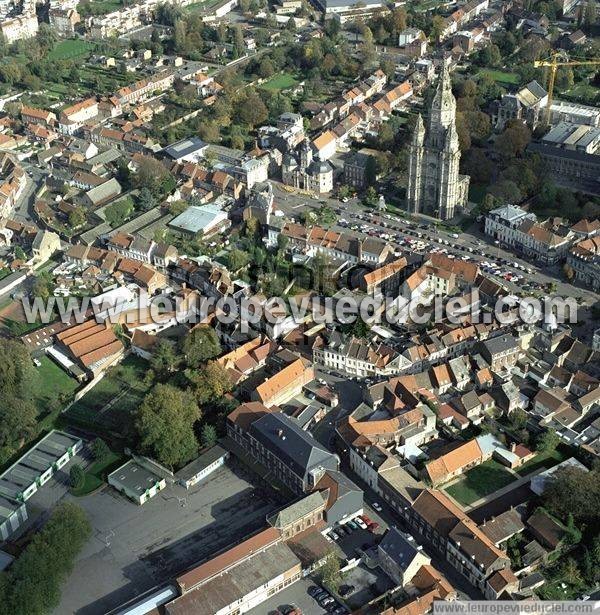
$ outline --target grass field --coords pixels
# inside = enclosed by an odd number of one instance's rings
[[[79,385],[77,381],[71,377],[48,357],[44,355],[39,358],[41,365],[35,368],[38,375],[38,382],[34,392],[34,397],[36,404],[41,412],[47,412],[52,404],[57,400],[66,400],[72,395]]]
[[[270,90],[284,90],[292,87],[298,83],[296,79],[292,74],[288,73],[283,73],[276,75],[266,82],[260,87]]]
[[[457,482],[446,488],[445,491],[461,504],[466,506],[508,485],[515,480],[515,477],[500,464],[493,460],[490,460],[470,470]]]
[[[76,496],[84,496],[98,489],[105,481],[105,477],[123,461],[123,456],[111,452],[107,459],[102,461],[96,461],[89,466],[85,472],[84,476],[85,480],[83,486],[77,489],[71,489],[71,493]]]
[[[515,470],[520,476],[524,476],[539,470],[548,469],[565,460],[568,457],[559,449],[555,449],[554,451],[541,453],[538,454],[530,460]]]
[[[147,362],[131,354],[118,366],[112,368],[102,380],[90,391],[73,405],[65,414],[66,419],[91,428],[97,428],[102,431],[117,433],[125,436],[132,425],[132,415],[141,402],[148,388],[143,382],[144,375],[147,368]]]
[[[478,73],[478,76],[488,75],[494,79],[498,83],[505,85],[518,85],[520,82],[520,78],[518,74],[510,72],[490,69],[484,69]]]
[[[92,51],[93,45],[83,40],[76,39],[59,41],[48,55],[48,59],[53,60],[64,60],[82,56]]]
[[[218,4],[219,0],[202,0],[189,5],[184,8],[184,12],[191,13],[201,11],[214,6]]]
[[[568,98],[584,104],[592,105],[600,103],[600,89],[588,83],[578,83],[571,89],[566,92]]]
[[[121,8],[123,4],[122,0],[91,0],[93,1],[82,2],[78,7],[82,16],[87,15],[86,5],[89,5],[93,10],[93,14],[101,15],[116,11]]]

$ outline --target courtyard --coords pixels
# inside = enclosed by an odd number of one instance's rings
[[[500,489],[504,488],[515,480],[515,475],[509,471],[503,466],[494,460],[489,460],[470,470],[456,482],[446,487],[445,491],[460,504],[464,506],[469,506],[478,500],[487,496]]]
[[[54,610],[55,615],[66,613],[93,615],[106,613],[138,595],[194,566],[265,526],[265,517],[283,504],[267,489],[254,483],[255,477],[234,462],[222,467],[188,491],[178,486],[169,486],[141,507],[136,505],[109,487],[85,497],[74,498],[88,515],[93,529],[93,534],[81,553],[71,575],[64,586],[60,605]]]

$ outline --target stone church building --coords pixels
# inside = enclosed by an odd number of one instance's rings
[[[321,161],[317,155],[313,157],[313,151],[309,141],[306,139],[298,146],[297,151],[285,154],[282,165],[282,180],[284,184],[319,194],[327,193],[333,190],[333,168],[328,161]]]
[[[451,219],[467,204],[469,183],[469,177],[459,173],[460,152],[458,134],[456,128],[456,102],[451,90],[451,81],[448,69],[444,65],[430,111],[426,127],[419,113],[409,152],[409,180],[407,194],[408,211],[412,213],[422,213],[443,220]]]

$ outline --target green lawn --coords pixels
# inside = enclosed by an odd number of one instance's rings
[[[600,89],[588,83],[578,83],[571,89],[566,92],[566,97],[581,103],[591,105],[597,104],[600,100]]]
[[[477,500],[490,494],[508,485],[513,482],[516,478],[503,466],[494,460],[490,460],[470,470],[457,482],[446,488],[445,491],[457,501],[461,504],[466,506],[471,504]]]
[[[520,476],[524,476],[539,470],[548,469],[565,460],[568,457],[558,449],[553,450],[555,451],[540,453],[538,454],[530,460],[515,470]]]
[[[71,493],[76,496],[84,496],[96,490],[104,483],[106,475],[121,464],[123,460],[123,456],[112,452],[103,462],[96,461],[89,466],[85,473],[85,481],[82,487],[78,489],[71,489]]]
[[[89,6],[94,10],[89,14],[101,15],[113,12],[121,8],[123,4],[122,0],[94,0],[90,1],[82,2],[78,5],[79,12],[82,14],[82,17],[87,15],[86,7]]]
[[[270,90],[284,90],[292,87],[298,83],[297,79],[293,75],[289,73],[283,73],[276,75],[266,82],[260,87]]]
[[[34,398],[37,406],[43,414],[57,409],[49,407],[57,402],[57,400],[63,400],[67,401],[74,392],[79,386],[78,382],[72,378],[61,368],[48,357],[44,355],[39,358],[41,365],[35,368],[39,377],[34,393]]]
[[[102,433],[111,433],[126,436],[132,425],[132,415],[140,404],[148,388],[143,382],[144,375],[148,368],[147,362],[131,354],[118,366],[112,368],[102,380],[88,393],[69,408],[65,415],[67,420],[91,429],[95,429]],[[105,407],[111,402],[110,408]]]
[[[487,75],[491,77],[498,83],[506,85],[518,85],[520,82],[520,76],[516,73],[504,71],[489,69],[484,69],[479,72],[478,75],[479,76]]]
[[[48,59],[53,60],[64,60],[82,56],[92,51],[93,45],[83,40],[78,39],[59,41],[48,55]]]
[[[219,0],[202,0],[189,5],[184,8],[184,12],[191,13],[201,11],[214,6],[218,4]]]

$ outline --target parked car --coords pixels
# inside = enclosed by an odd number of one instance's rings
[[[382,510],[382,509],[381,505],[377,502],[373,502],[372,505],[373,509],[378,512],[381,512]]]
[[[348,525],[352,530],[356,530],[358,529],[358,525],[352,520],[351,520],[346,523],[347,527]]]
[[[357,517],[352,521],[362,529],[367,529],[367,524],[359,517]]]
[[[329,532],[328,535],[335,541],[339,539],[339,535],[333,530]]]
[[[377,529],[379,527],[379,523],[375,522],[371,522],[371,523],[368,528],[369,530],[370,531],[374,533]]]
[[[339,591],[340,596],[345,597],[355,592],[356,588],[352,585],[342,585],[340,589],[340,593]]]
[[[308,590],[307,589],[308,593],[311,597],[314,597],[319,594],[324,592],[323,591],[321,587],[314,585],[310,586]]]

